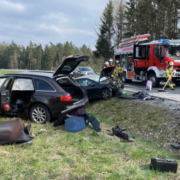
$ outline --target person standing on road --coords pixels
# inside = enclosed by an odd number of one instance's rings
[[[167,66],[165,73],[165,77],[167,81],[169,80],[168,84],[166,85],[170,85],[168,86],[172,89],[170,90],[174,90],[173,83],[172,85],[172,81],[173,75],[172,77],[174,63],[172,61],[171,63],[170,61],[169,66]]]
[[[102,69],[104,69],[108,67],[109,63],[107,60],[104,64],[104,65]]]
[[[119,78],[119,79],[122,84],[122,77],[124,69],[124,68],[120,66],[120,62],[118,61],[116,61],[116,67],[115,67],[112,75],[110,76],[112,77]]]
[[[110,59],[109,62],[108,68],[109,67],[114,67],[113,60],[114,59]]]

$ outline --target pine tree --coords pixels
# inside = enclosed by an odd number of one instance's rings
[[[53,66],[52,67],[53,63],[53,55],[52,55],[50,47],[47,45],[46,44],[45,48],[42,60],[42,69],[45,70],[51,70]]]
[[[41,44],[37,46],[34,48],[34,54],[33,52],[34,56],[35,60],[36,58],[36,65],[35,69],[36,69],[40,70],[41,68],[41,64],[43,53],[42,45]]]
[[[136,16],[137,12],[136,7],[137,0],[130,0],[126,2],[126,13],[125,13],[126,15],[127,27],[125,35],[125,37],[129,37],[135,35],[137,33],[136,26]]]
[[[113,48],[114,50],[113,41],[114,29],[113,25],[114,21],[113,12],[113,4],[112,0],[110,0],[105,9],[102,16],[101,21],[101,22],[98,35],[98,39],[96,45],[96,50],[95,55],[97,56],[101,56],[106,60],[112,57],[113,57]]]
[[[17,69],[18,67],[18,56],[19,58],[18,46],[13,42],[12,42],[9,47],[9,57],[8,68],[11,69]]]
[[[114,24],[115,28],[115,45],[117,48],[119,44],[124,35],[126,28],[126,24],[125,19],[126,21],[125,10],[126,10],[125,7],[124,0],[120,0],[120,3],[118,4],[118,8],[115,15],[115,26]]]

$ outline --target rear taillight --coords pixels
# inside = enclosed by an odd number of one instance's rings
[[[65,96],[61,96],[60,99],[62,101],[72,101],[73,100],[71,95],[67,95]]]

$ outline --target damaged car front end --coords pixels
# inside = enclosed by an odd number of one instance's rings
[[[110,84],[112,89],[113,93],[118,96],[122,93],[121,92],[124,88],[124,84],[120,82],[120,79],[118,78],[113,77],[113,79],[111,76],[114,70],[114,67],[108,67],[104,69],[101,72],[99,79],[99,83],[104,84]]]

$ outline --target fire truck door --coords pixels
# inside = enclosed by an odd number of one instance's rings
[[[154,49],[154,59],[153,66],[155,66],[159,69],[164,69],[164,47],[159,45],[156,45]]]

